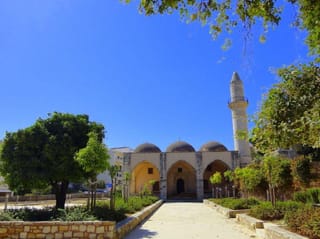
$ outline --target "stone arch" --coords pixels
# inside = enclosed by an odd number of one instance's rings
[[[205,167],[203,173],[203,186],[204,196],[207,197],[211,197],[212,193],[212,185],[210,182],[209,178],[216,172],[220,172],[222,175],[222,181],[221,185],[218,186],[223,187],[227,184],[226,183],[223,174],[226,171],[230,169],[230,168],[226,163],[221,160],[214,160]]]
[[[168,198],[184,198],[189,197],[193,198],[196,197],[196,171],[193,166],[192,166],[187,162],[182,160],[178,160],[180,161],[175,162],[170,168],[167,173],[167,194]]]
[[[153,164],[147,161],[143,161],[139,163],[138,163],[131,172],[130,189],[130,194],[139,194],[143,192],[146,189],[155,194],[159,194],[159,187],[158,187],[154,185],[159,185],[160,177],[160,173],[157,167]]]

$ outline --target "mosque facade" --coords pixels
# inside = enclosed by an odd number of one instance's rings
[[[246,133],[248,132],[246,109],[248,105],[248,102],[244,95],[243,84],[237,73],[233,73],[230,85],[230,89],[231,97],[228,105],[232,113],[233,134],[235,150],[228,150],[222,143],[215,141],[211,141],[204,144],[197,150],[189,143],[182,141],[174,142],[163,152],[155,145],[151,143],[145,143],[140,145],[132,152],[127,152],[123,154],[123,159],[122,172],[126,172],[130,174],[129,189],[130,194],[140,194],[146,189],[159,196],[163,200],[183,198],[187,198],[200,200],[212,195],[212,186],[209,179],[215,172],[222,172],[244,166],[251,161],[251,157],[249,143],[244,139],[242,139],[237,136],[239,132]]]

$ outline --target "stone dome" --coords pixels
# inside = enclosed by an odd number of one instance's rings
[[[195,148],[194,150],[193,146],[186,142],[182,141],[178,141],[174,143],[169,146],[168,147],[166,151],[169,152],[195,152]]]
[[[203,145],[202,146],[200,149],[201,152],[219,152],[228,151],[228,149],[222,144],[218,142],[214,141],[211,141]]]
[[[136,153],[160,153],[161,151],[156,145],[149,143],[145,143],[140,145],[133,151]]]

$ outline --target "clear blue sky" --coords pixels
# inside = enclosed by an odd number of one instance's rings
[[[126,146],[134,148],[145,141],[158,145],[162,150],[177,140],[187,141],[197,149],[203,144],[212,140],[218,141],[233,150],[231,113],[227,106],[229,95],[229,84],[233,71],[237,71],[244,83],[246,95],[250,102],[248,114],[253,115],[257,110],[263,94],[277,80],[271,69],[306,60],[307,49],[303,43],[304,37],[303,33],[289,26],[294,17],[293,7],[289,7],[286,18],[276,30],[269,32],[267,42],[261,45],[256,39],[261,31],[253,30],[255,39],[247,44],[247,52],[243,54],[243,33],[238,28],[232,36],[233,44],[229,51],[221,51],[223,37],[218,41],[212,41],[207,28],[198,23],[186,24],[180,21],[177,15],[168,15],[147,17],[138,13],[136,1],[129,5],[122,4],[117,0],[69,0],[31,0],[27,1],[4,0],[0,2],[0,79],[1,83],[0,104],[0,140],[6,133],[30,126],[40,117],[46,117],[48,113],[55,111],[90,115],[90,120],[103,123],[107,131],[106,143],[109,147]]]

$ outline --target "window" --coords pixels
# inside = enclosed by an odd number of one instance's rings
[[[153,174],[153,168],[148,168],[148,174]]]
[[[178,170],[179,174],[180,173],[182,172],[182,168],[179,167]]]

